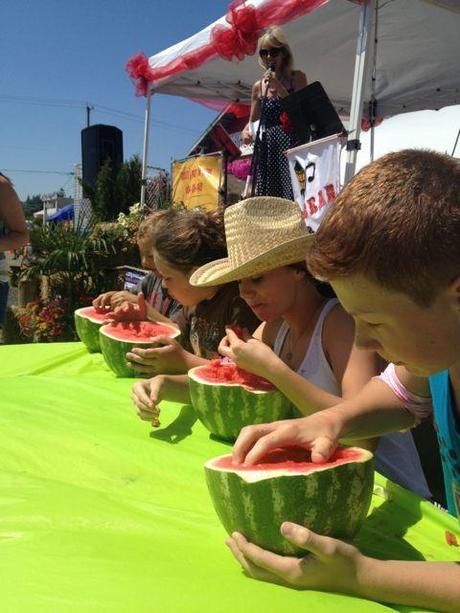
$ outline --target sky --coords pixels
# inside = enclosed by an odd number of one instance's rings
[[[199,0],[193,4],[190,0],[85,0],[3,0],[1,14],[3,25],[0,46],[1,67],[0,74],[0,170],[10,177],[23,200],[30,194],[52,192],[62,187],[71,195],[73,166],[81,160],[80,132],[86,125],[86,103],[92,104],[91,122],[115,125],[123,131],[125,159],[142,152],[144,99],[134,96],[134,88],[124,68],[130,57],[140,51],[150,56],[195,33],[225,13],[230,0]],[[171,160],[182,158],[216,114],[203,106],[175,96],[155,95],[152,104],[152,121],[149,164],[169,169]],[[376,157],[388,151],[409,147],[427,147],[451,153],[460,124],[460,106],[408,114],[386,120],[376,131]],[[358,168],[369,161],[368,135],[363,135],[363,148],[358,157]],[[455,154],[460,157],[460,143]]]

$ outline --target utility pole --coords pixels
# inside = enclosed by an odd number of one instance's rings
[[[87,103],[86,108],[87,123],[87,127],[90,127],[90,113],[94,108],[95,107]]]

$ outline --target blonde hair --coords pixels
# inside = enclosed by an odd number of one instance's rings
[[[259,53],[260,49],[267,45],[271,47],[283,47],[285,51],[283,59],[283,70],[288,74],[292,74],[294,71],[294,61],[292,52],[287,39],[283,31],[277,25],[270,28],[259,38],[257,46],[257,53]],[[259,65],[264,69],[268,68],[266,61],[262,59],[259,54],[258,60]]]

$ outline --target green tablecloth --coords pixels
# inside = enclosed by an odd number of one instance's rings
[[[224,545],[225,535],[211,505],[201,469],[205,459],[231,450],[228,445],[211,439],[190,408],[163,402],[161,430],[154,430],[135,416],[129,396],[132,380],[116,379],[105,366],[101,355],[88,355],[80,343],[0,347],[0,605],[2,613],[120,612],[219,613],[300,611],[359,612],[389,611],[392,607],[340,595],[297,591],[247,578]],[[459,548],[446,545],[446,529],[460,537],[457,521],[378,476],[370,515],[356,541],[363,550],[375,556],[411,559],[458,560]],[[416,611],[411,607],[398,607],[402,611]]]

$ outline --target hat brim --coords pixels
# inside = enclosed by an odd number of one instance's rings
[[[192,274],[189,281],[192,286],[203,287],[215,286],[259,275],[283,266],[296,263],[305,259],[314,239],[314,233],[284,243],[239,265],[233,265],[229,258],[220,259],[203,265]]]

